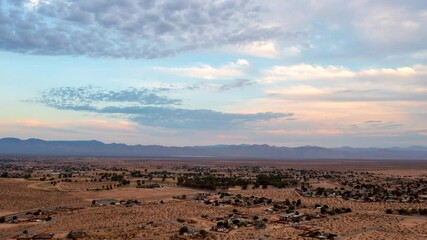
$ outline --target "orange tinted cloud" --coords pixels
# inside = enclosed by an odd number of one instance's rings
[[[276,135],[338,135],[345,134],[345,132],[341,130],[337,129],[321,129],[317,130],[269,130],[264,132],[266,133]]]

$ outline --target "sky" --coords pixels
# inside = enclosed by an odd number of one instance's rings
[[[108,143],[178,146],[229,144],[268,144],[277,146],[380,147],[427,145],[427,1],[415,0],[271,0],[267,1],[245,0],[21,0],[0,0],[0,137],[37,138],[48,140],[98,140]]]

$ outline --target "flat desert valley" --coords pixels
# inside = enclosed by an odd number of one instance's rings
[[[427,161],[367,160],[281,160],[191,159],[159,159],[20,157],[2,157],[0,161],[0,239],[237,239],[333,239],[364,240],[397,239],[416,240],[427,239]]]

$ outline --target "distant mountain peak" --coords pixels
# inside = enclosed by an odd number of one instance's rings
[[[4,138],[0,140],[0,154],[5,155],[35,155],[58,156],[96,156],[119,157],[180,157],[199,156],[215,158],[234,158],[257,159],[420,159],[427,160],[427,147],[417,146],[413,146],[406,148],[353,148],[348,146],[340,148],[326,148],[308,145],[299,147],[280,147],[262,144],[218,145],[209,146],[175,147],[169,147],[157,145],[128,145],[121,143],[106,144],[97,140],[79,141],[49,141],[33,138],[22,140],[15,138]]]

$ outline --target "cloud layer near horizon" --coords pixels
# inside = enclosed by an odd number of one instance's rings
[[[132,88],[123,90],[109,91],[89,86],[76,88],[68,87],[51,89],[42,93],[41,97],[35,101],[60,110],[70,110],[88,112],[112,115],[117,115],[144,126],[149,126],[179,129],[210,130],[218,130],[244,128],[246,124],[250,123],[267,121],[275,119],[284,118],[293,116],[293,113],[282,113],[264,112],[251,114],[233,113],[227,113],[204,109],[192,109],[176,108],[174,105],[183,101],[176,99],[172,99],[159,95],[164,89],[151,90],[147,89],[138,89]]]

